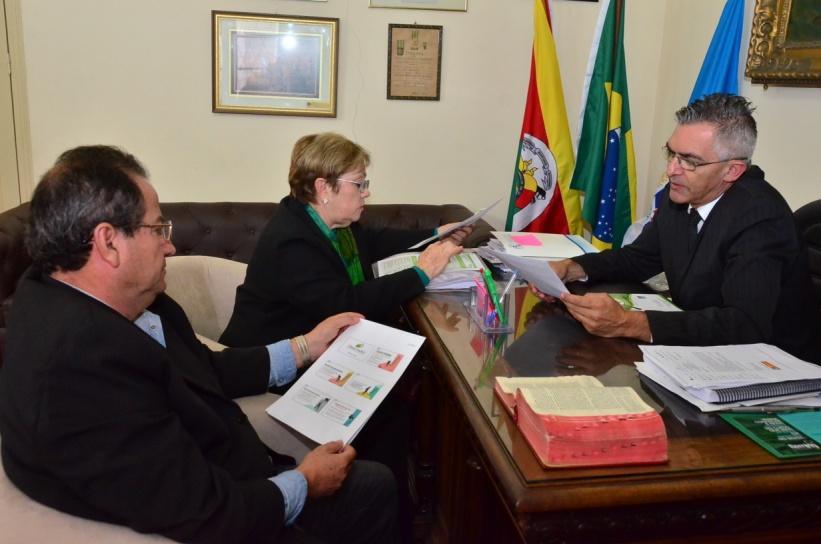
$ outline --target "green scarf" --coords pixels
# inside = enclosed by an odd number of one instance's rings
[[[343,261],[352,284],[356,285],[364,281],[364,275],[362,265],[359,257],[357,245],[350,227],[331,229],[327,226],[310,204],[306,204],[306,210],[310,217],[332,244],[334,248]]]

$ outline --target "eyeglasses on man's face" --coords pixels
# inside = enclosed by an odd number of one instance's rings
[[[369,189],[370,181],[369,179],[357,180],[351,180],[343,178],[337,178],[338,181],[342,181],[356,185],[361,194]]]
[[[152,233],[156,236],[161,237],[166,241],[170,241],[172,236],[173,227],[172,220],[167,222],[155,224],[139,224],[134,227],[137,228],[146,228],[151,229]]]
[[[704,166],[732,161],[734,160],[747,161],[747,157],[730,158],[716,161],[704,162],[683,156],[669,148],[669,146],[665,144],[662,148],[665,154],[667,162],[675,161],[676,164],[684,170],[692,172],[698,168]]]

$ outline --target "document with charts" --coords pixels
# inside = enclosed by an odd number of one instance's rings
[[[346,445],[352,441],[399,379],[424,341],[424,337],[363,319],[357,324],[346,329],[291,387],[288,392],[266,409],[268,414],[320,444],[341,439]]]

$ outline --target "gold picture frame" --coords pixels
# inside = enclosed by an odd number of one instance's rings
[[[369,0],[369,8],[387,8],[410,9],[434,10],[449,11],[458,11],[467,12],[467,0]]]
[[[756,0],[745,74],[754,83],[768,85],[813,87],[821,87],[821,7],[817,0]]]
[[[271,15],[251,13],[212,11],[212,111],[218,113],[233,113],[336,117],[338,38],[339,19],[331,18]]]
[[[443,26],[421,25],[389,24],[388,35],[387,99],[396,100],[431,100],[435,101],[440,99],[442,51]]]

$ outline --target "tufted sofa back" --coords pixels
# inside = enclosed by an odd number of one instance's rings
[[[173,242],[179,255],[201,255],[219,257],[248,263],[261,232],[277,208],[278,203],[249,203],[229,202],[211,203],[177,202],[161,204],[163,214],[174,222]],[[30,206],[26,203],[0,214],[0,367],[2,358],[6,320],[17,282],[31,262],[24,245],[24,234]],[[460,205],[375,204],[366,206],[360,223],[373,227],[383,227],[432,229],[440,225],[465,219],[471,215],[470,210]],[[475,246],[489,239],[491,226],[481,220],[465,244],[468,248]]]
[[[821,200],[816,200],[801,207],[794,212],[794,216],[799,232],[800,237],[806,246],[808,255],[810,273],[813,286],[813,292],[816,301],[821,307]]]

